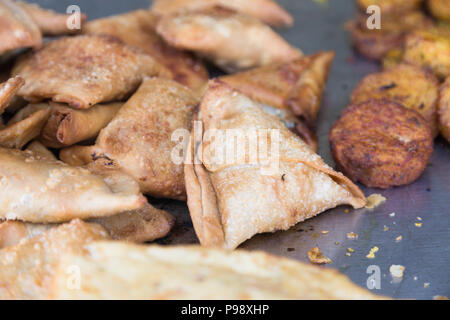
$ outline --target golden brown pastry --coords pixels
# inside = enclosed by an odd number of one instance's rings
[[[424,0],[357,0],[358,5],[362,11],[366,12],[367,8],[372,5],[376,5],[380,7],[382,15],[386,15],[399,14],[399,13],[403,14],[408,11],[412,10],[419,9]]]
[[[427,0],[428,7],[432,15],[438,19],[444,20],[446,21],[450,21],[450,2],[447,0]]]
[[[359,104],[349,106],[343,111],[341,117],[334,125],[329,135],[330,145],[334,160],[340,169],[350,178],[354,181],[358,181],[369,187],[386,188],[410,184],[420,177],[426,166],[433,151],[433,139],[429,126],[424,118],[415,110],[406,108],[396,102],[384,99],[366,101]]]
[[[382,72],[374,73],[367,76],[361,81],[353,91],[351,97],[351,104],[357,104],[372,99],[383,99],[383,98],[397,102],[409,109],[415,110],[425,118],[435,138],[438,133],[437,122],[437,111],[439,96],[439,82],[433,74],[433,73],[413,65],[404,64],[400,64]]]
[[[45,35],[61,35],[74,33],[79,32],[82,28],[72,30],[67,27],[67,22],[70,15],[57,13],[51,10],[47,10],[42,8],[36,4],[32,4],[22,1],[16,1],[17,5],[21,7],[31,18],[41,31]],[[87,17],[85,14],[80,14],[80,26],[81,28]]]
[[[299,117],[299,119],[294,120],[293,126],[302,139],[315,150],[317,150],[317,140],[315,136],[315,123],[316,117],[321,105],[321,101],[329,70],[334,57],[334,52],[320,52],[310,56],[305,56],[286,63],[274,64],[222,77],[219,79],[258,102],[264,105],[281,109],[286,113],[292,113],[292,118]]]
[[[448,77],[441,87],[440,92],[439,115],[439,127],[441,135],[445,138],[450,142],[450,77]]]
[[[153,196],[183,200],[186,196],[183,175],[183,167],[182,163],[177,164],[172,161],[172,151],[180,143],[170,138],[176,129],[190,131],[193,111],[198,104],[198,100],[195,94],[187,88],[171,80],[153,78],[145,81],[137,91],[120,110],[114,119],[100,133],[94,146],[75,146],[61,151],[60,157],[64,162],[74,165],[82,165],[100,159],[105,159],[108,166],[120,168],[139,182],[142,192]]]
[[[195,11],[197,10],[215,6],[221,6],[232,9],[257,18],[267,23],[276,27],[291,26],[293,25],[293,17],[273,0],[157,0],[153,2],[151,10],[161,16],[186,11]]]
[[[398,13],[391,16],[382,15],[381,29],[368,29],[367,24],[368,15],[363,14],[359,14],[356,19],[348,24],[348,28],[351,33],[352,41],[354,48],[367,58],[377,60],[383,59],[389,51],[400,47],[404,44],[406,35],[413,30],[429,27],[432,23],[430,19],[420,10]]]
[[[68,253],[63,256],[53,279],[49,298],[56,299],[190,299],[198,300],[223,299],[270,299],[383,299],[355,285],[345,276],[334,270],[325,269],[261,252],[249,252],[243,251],[227,252],[195,246],[140,246],[116,242],[98,241],[87,246],[87,252]],[[71,290],[66,285],[69,275],[65,272],[70,265],[78,265],[83,276],[79,290]]]
[[[170,72],[151,57],[124,44],[120,40],[107,36],[82,35],[73,37],[65,37],[45,45],[40,51],[23,56],[16,64],[13,70],[13,75],[19,75],[25,79],[26,83],[19,91],[19,95],[32,102],[38,102],[45,99],[50,99],[56,102],[66,103],[75,108],[86,109],[102,102],[124,99],[137,88],[145,76],[170,76]]]
[[[22,119],[39,110],[46,109],[50,109],[50,116],[42,130],[39,139],[45,146],[53,148],[59,148],[71,146],[79,142],[91,139],[97,137],[98,133],[112,120],[124,103],[115,103],[99,104],[84,110],[72,108],[66,105],[50,102],[51,103],[32,104],[19,111],[12,119],[17,120]]]
[[[192,51],[207,58],[226,71],[230,72],[257,67],[269,64],[289,61],[302,56],[301,51],[293,47],[271,29],[255,18],[221,7],[215,7],[199,11],[181,13],[163,16],[159,22],[157,28],[158,33],[172,46],[179,49]]]
[[[40,223],[52,223],[68,221],[74,218],[87,218],[109,216],[129,210],[141,209],[147,202],[140,192],[138,184],[128,176],[116,171],[97,168],[88,170],[83,168],[72,167],[58,161],[44,159],[40,156],[36,156],[30,151],[23,151],[0,148],[0,171],[2,190],[0,194],[0,219],[17,220]]]
[[[0,0],[0,56],[4,53],[12,50],[30,47],[37,48],[42,45],[42,36],[38,27],[31,18],[16,2],[9,0]]]
[[[405,45],[404,60],[406,62],[427,68],[433,71],[441,79],[450,76],[450,27],[441,26],[424,30],[418,30],[409,34],[406,39]]]
[[[0,84],[0,115],[2,114],[9,105],[19,89],[24,85],[24,80],[20,77],[14,77],[5,82]]]
[[[211,82],[201,104],[198,119],[202,123],[204,132],[200,134],[193,129],[190,145],[190,152],[185,168],[185,176],[189,209],[196,233],[202,245],[209,247],[216,247],[234,249],[241,243],[258,233],[287,229],[299,222],[312,217],[326,210],[342,204],[349,204],[356,208],[363,207],[366,201],[360,189],[344,176],[331,168],[300,139],[290,131],[275,117],[263,111],[258,104],[216,79]],[[226,136],[227,132],[237,134],[240,139],[236,150],[233,140],[227,141],[219,137],[221,133]],[[220,160],[221,155],[225,155],[225,161]],[[255,145],[256,136],[258,141],[258,149]]]
[[[175,49],[166,44],[156,32],[157,17],[151,12],[147,10],[137,10],[131,12],[91,21],[84,26],[83,32],[87,34],[103,34],[113,36],[130,45],[140,48],[159,62],[172,72],[172,78],[177,81],[187,86],[198,93],[205,85],[209,77],[207,69],[200,60],[189,54]]]
[[[65,253],[82,253],[86,244],[93,241],[109,239],[107,232],[100,225],[94,224],[88,224],[79,220],[75,220],[56,228],[52,229],[36,237],[30,239],[26,239],[13,246],[7,247],[0,250],[0,299],[4,300],[11,299],[44,299],[48,297],[51,281],[61,256]],[[67,268],[66,272],[72,270]]]
[[[50,115],[50,110],[48,107],[43,109],[32,112],[22,119],[16,121],[15,119],[11,119],[4,128],[0,128],[0,147],[20,149],[24,146],[29,142],[40,135],[42,129],[45,125]]]
[[[170,231],[173,226],[175,221],[174,217],[165,211],[154,208],[151,204],[147,204],[140,209],[123,212],[108,217],[94,218],[86,221],[97,223],[102,225],[113,239],[134,242],[141,242],[152,241],[166,236]],[[39,235],[51,228],[59,227],[59,224],[51,224],[25,223],[21,221],[6,221],[0,224],[0,248],[17,244],[21,240],[25,238],[31,238]],[[26,150],[33,152],[33,156],[43,159],[57,161],[56,157],[47,148],[37,141],[34,141],[27,146]]]

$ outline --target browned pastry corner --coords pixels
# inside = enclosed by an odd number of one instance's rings
[[[362,79],[352,93],[351,98],[351,103],[356,104],[373,99],[383,99],[383,98],[397,102],[406,108],[415,110],[423,116],[427,122],[434,138],[438,135],[437,120],[437,109],[439,97],[439,82],[432,72],[413,65],[404,64],[400,64],[387,70],[371,74]]]
[[[21,76],[25,81],[25,85],[19,90],[18,94],[31,102],[38,102],[49,98],[55,102],[66,103],[75,108],[86,109],[91,107],[98,103],[124,99],[130,95],[139,85],[146,76],[170,76],[170,72],[151,57],[138,50],[127,46],[119,40],[109,36],[82,35],[73,37],[65,37],[49,43],[40,50],[21,57],[14,67],[12,74]]]
[[[84,26],[83,33],[90,34],[103,34],[113,36],[123,41],[128,44],[141,49],[155,59],[161,64],[171,71],[173,79],[187,86],[200,95],[209,77],[207,69],[201,60],[188,53],[177,50],[166,43],[156,32],[156,27],[158,20],[157,16],[153,13],[147,10],[137,10],[123,14],[95,20],[91,21]]]
[[[259,233],[288,229],[295,224],[341,204],[349,204],[358,209],[365,205],[365,198],[361,190],[342,174],[333,170],[299,138],[288,129],[278,118],[263,111],[257,103],[218,80],[210,81],[209,88],[202,101],[198,117],[204,128],[203,140],[198,141],[194,131],[191,136],[189,159],[185,166],[185,178],[188,197],[188,205],[196,233],[203,246],[233,249],[246,240]],[[215,154],[226,154],[229,146],[223,139],[208,139],[209,132],[226,132],[226,130],[240,131],[244,140],[241,144],[248,147],[244,148],[245,153],[238,156],[226,155],[231,160],[224,163],[216,160]],[[252,155],[251,141],[252,133],[256,130],[265,130],[279,133],[278,143],[268,134],[259,139],[272,146],[267,157],[263,157],[263,151]],[[264,159],[273,159],[272,165],[279,164],[273,171],[268,171]],[[249,160],[256,157],[256,162]],[[201,144],[201,148],[194,147]]]
[[[156,14],[161,16],[186,11],[194,11],[215,6],[221,6],[229,8],[257,18],[264,22],[276,27],[292,26],[294,21],[293,17],[273,0],[254,0],[250,1],[246,0],[173,0],[169,1],[163,0],[155,0],[150,10]]]
[[[425,119],[416,110],[408,109],[397,103],[389,100],[383,99],[379,100],[369,100],[365,102],[347,107],[342,113],[341,117],[334,125],[329,135],[331,150],[335,161],[339,168],[353,181],[358,181],[369,187],[387,188],[409,184],[415,181],[423,173],[433,150],[433,138],[429,127]]]
[[[302,56],[301,51],[293,47],[270,28],[255,18],[242,14],[230,9],[221,7],[214,7],[198,11],[186,12],[163,16],[158,23],[157,32],[172,46],[179,49],[192,51],[208,59],[227,72],[234,72],[270,64],[289,61]]]

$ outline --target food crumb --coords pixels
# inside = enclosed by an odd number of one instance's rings
[[[349,213],[351,211],[349,209],[345,209],[344,211],[345,213]]]
[[[379,251],[379,248],[376,246],[375,246],[370,250],[369,254],[366,255],[366,258],[370,259],[374,259],[375,257],[375,253]]]
[[[402,278],[404,273],[405,267],[401,265],[391,265],[389,270],[392,276],[396,278]]]
[[[402,236],[401,235],[399,236],[395,239],[397,241],[395,242],[400,242],[402,240]]]
[[[337,241],[336,240],[335,245],[339,245],[339,242]]]
[[[311,262],[315,264],[328,264],[332,263],[332,260],[327,257],[325,257],[318,247],[314,247],[308,251],[308,257]]]
[[[414,276],[413,280],[416,281],[418,280],[418,277],[416,276]]]
[[[430,284],[431,283],[424,283],[424,288],[428,288]]]
[[[295,248],[290,247],[286,249],[288,250],[286,251],[290,252],[295,251]]]
[[[385,231],[385,232],[389,230],[389,227],[385,225],[384,224],[383,231]]]
[[[395,217],[396,213],[394,212],[393,212],[388,215],[392,218],[393,217]]]
[[[355,240],[353,239],[358,239],[358,234],[357,234],[353,232],[349,232],[351,233],[347,233],[347,238],[350,239]]]
[[[351,253],[347,252],[346,251],[345,255],[350,257],[351,255]]]
[[[415,218],[419,221],[422,221],[422,218],[420,217]]]
[[[347,248],[347,250],[350,254],[351,253],[355,252],[355,250],[351,248]]]
[[[414,225],[419,228],[422,227],[422,223],[418,223],[417,221]]]
[[[368,197],[367,198],[367,202],[365,208],[368,209],[373,209],[385,202],[386,202],[386,198],[380,194],[373,194]]]
[[[321,233],[323,234],[327,234],[330,232],[327,230],[322,230]]]

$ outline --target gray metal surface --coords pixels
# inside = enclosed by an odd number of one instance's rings
[[[242,249],[260,250],[308,262],[307,251],[316,245],[334,262],[327,267],[338,269],[359,285],[366,286],[367,268],[372,265],[379,266],[381,273],[381,289],[373,292],[397,298],[431,299],[436,295],[450,296],[450,146],[441,138],[437,138],[435,149],[429,165],[419,180],[411,185],[384,191],[364,188],[365,194],[380,193],[387,198],[387,202],[371,211],[366,209],[345,211],[348,207],[341,207],[328,211],[285,232],[259,235],[243,244]],[[319,152],[327,163],[333,164],[327,139],[328,132],[342,110],[348,103],[351,90],[363,76],[379,69],[378,65],[356,56],[350,47],[348,34],[344,31],[343,24],[354,15],[354,0],[330,0],[327,6],[312,0],[278,0],[295,18],[295,28],[279,31],[288,41],[308,54],[321,50],[336,50],[336,57],[330,76],[318,122]],[[44,6],[62,11],[69,5],[77,3],[90,19],[149,6],[149,0],[41,0],[36,2]],[[152,199],[153,203],[177,215],[177,225],[171,235],[159,242],[168,244],[197,243],[186,205],[180,202]],[[393,281],[388,268],[393,264],[406,266],[405,274],[401,282]],[[365,257],[373,246],[380,247],[373,260]],[[359,235],[358,240],[349,240],[345,235],[352,231]],[[356,250],[351,256],[346,256],[347,248]],[[422,222],[422,227],[415,226],[415,222]],[[396,242],[397,236],[402,236],[402,241]],[[321,230],[327,230],[329,234],[322,234]],[[395,217],[388,216],[395,211]]]

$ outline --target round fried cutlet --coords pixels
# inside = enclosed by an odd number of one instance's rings
[[[329,138],[332,153],[337,166],[353,181],[358,181],[369,187],[387,188],[411,183],[417,179],[425,169],[433,149],[433,140],[430,129],[425,120],[420,114],[413,110],[405,108],[400,104],[384,99],[379,100],[371,100],[358,104],[351,105],[343,111],[341,117],[335,124],[330,133]]]
[[[399,103],[409,109],[413,109],[420,113],[425,119],[430,127],[433,137],[437,137],[438,131],[437,109],[439,98],[439,80],[430,72],[417,66],[405,64],[399,64],[381,72],[371,74],[365,77],[357,86],[354,90],[351,96],[351,104],[357,104],[372,99],[381,99],[385,98]]]
[[[450,77],[441,85],[441,91],[439,107],[439,126],[440,132],[444,138],[445,137],[448,142],[450,142]]]
[[[428,0],[428,8],[432,15],[438,19],[444,20],[446,21],[450,21],[450,1],[448,0]]]

